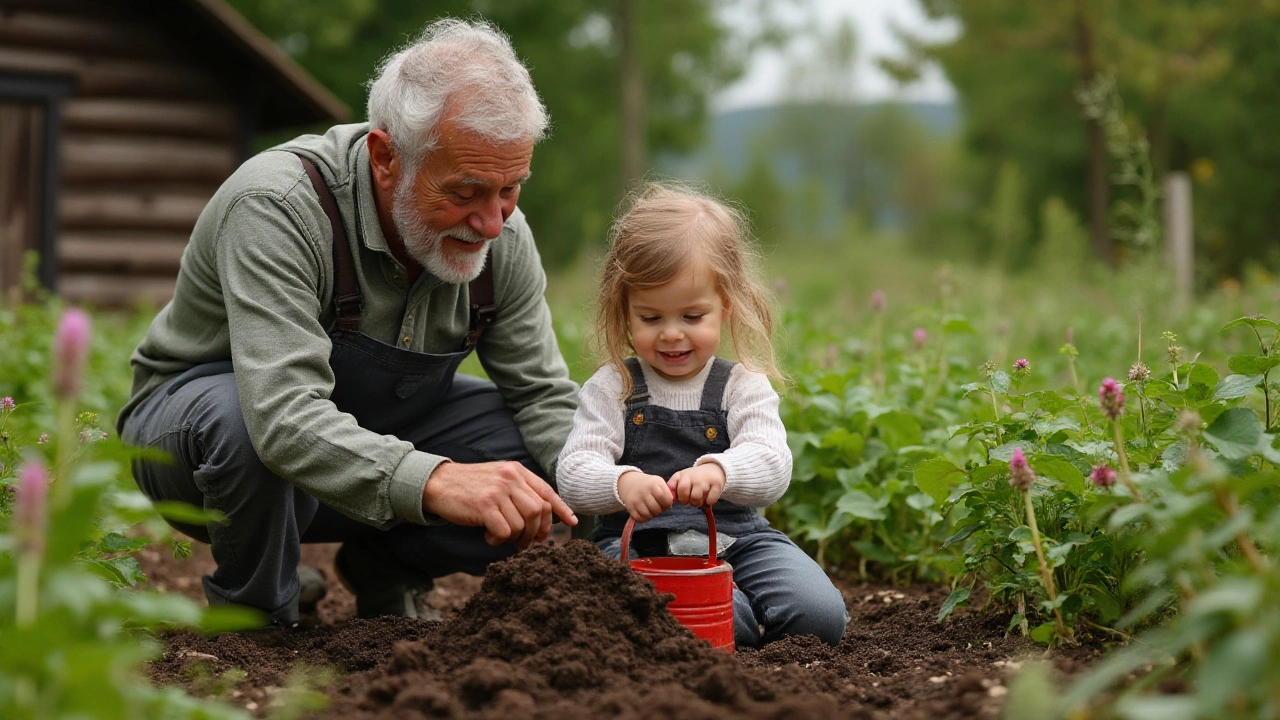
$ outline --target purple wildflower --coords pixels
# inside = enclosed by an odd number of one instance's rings
[[[877,289],[872,293],[870,301],[870,306],[873,312],[878,313],[883,313],[887,307],[887,294],[881,289]]]
[[[1106,465],[1099,465],[1092,468],[1090,478],[1094,485],[1101,488],[1109,488],[1115,483],[1117,476],[1116,470]]]
[[[0,409],[8,411],[12,410],[17,406],[13,398],[9,396],[4,396],[0,401]]]
[[[1124,412],[1125,400],[1123,392],[1116,380],[1108,376],[1103,382],[1099,389],[1100,406],[1104,414],[1109,418],[1115,420]]]
[[[1015,448],[1009,462],[1010,474],[1009,483],[1016,490],[1028,491],[1036,479],[1036,475],[1029,465],[1021,449]]]
[[[1025,358],[1021,358],[1016,360],[1013,366],[1014,371],[1020,373],[1029,374],[1031,369],[1029,361]]]
[[[90,317],[79,309],[71,308],[63,313],[54,337],[54,364],[53,387],[56,396],[61,399],[71,399],[78,395],[82,386],[83,372],[89,349],[91,326]]]
[[[922,327],[917,327],[913,332],[913,344],[918,349],[925,347],[928,341],[928,332]]]
[[[22,544],[27,550],[37,553],[42,552],[44,532],[46,521],[46,510],[49,485],[48,474],[42,462],[36,458],[26,463],[20,472],[14,509],[15,524]]]

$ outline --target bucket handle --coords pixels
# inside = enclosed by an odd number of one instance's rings
[[[706,517],[708,526],[709,549],[708,564],[714,564],[717,560],[717,539],[715,522],[713,513],[709,505],[704,505],[702,509]],[[631,536],[636,522],[633,517],[629,517],[624,528],[621,540],[621,552],[620,559],[624,564],[628,563]]]

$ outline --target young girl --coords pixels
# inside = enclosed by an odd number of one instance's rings
[[[767,293],[756,279],[742,215],[711,198],[682,189],[651,184],[615,224],[599,290],[595,340],[608,361],[582,388],[574,428],[558,460],[558,493],[577,513],[602,516],[592,538],[607,555],[620,556],[620,537],[628,515],[636,520],[631,556],[708,554],[707,524],[701,506],[713,505],[721,557],[733,566],[735,638],[738,647],[756,647],[785,635],[813,634],[833,646],[841,640],[847,620],[843,599],[818,565],[782,533],[770,527],[758,509],[778,501],[789,485],[792,461],[770,377],[779,377],[771,345],[772,317]],[[730,328],[738,364],[716,356],[724,323]]]

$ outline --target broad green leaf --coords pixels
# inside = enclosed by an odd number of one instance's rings
[[[989,465],[979,467],[970,472],[970,482],[976,487],[984,484],[991,479],[1008,473],[1007,461],[1003,462],[998,461]]]
[[[1214,645],[1197,669],[1198,680],[1195,696],[1199,706],[1205,717],[1214,716],[1228,706],[1234,695],[1251,687],[1259,680],[1261,672],[1267,667],[1267,634],[1244,628],[1232,632]]]
[[[1262,422],[1253,410],[1246,408],[1233,408],[1222,413],[1203,433],[1204,438],[1212,443],[1222,457],[1228,460],[1238,460],[1246,458],[1253,454],[1263,433]]]
[[[1011,386],[1011,382],[1008,373],[1003,370],[996,370],[990,378],[991,386],[995,393],[1000,394],[1007,394]]]
[[[884,564],[898,563],[901,559],[898,554],[892,551],[875,541],[871,540],[857,541],[852,544],[854,548],[857,552],[868,560]]]
[[[932,498],[940,506],[948,497],[953,486],[964,481],[966,477],[963,471],[945,458],[939,457],[922,462],[916,466],[914,474],[915,485],[919,490]]]
[[[1068,430],[1074,432],[1080,430],[1080,424],[1078,420],[1068,416],[1061,416],[1053,418],[1042,420],[1035,423],[1033,428],[1037,435],[1042,438],[1046,438],[1060,431]]]
[[[1280,365],[1280,356],[1266,357],[1258,355],[1237,355],[1228,358],[1228,367],[1235,373],[1243,375],[1261,375]]]
[[[1015,449],[1021,449],[1025,455],[1029,456],[1036,451],[1037,447],[1035,443],[1021,440],[1007,443],[989,451],[989,457],[993,460],[999,460],[1007,463],[1011,458]]]
[[[1051,622],[1046,622],[1031,629],[1029,634],[1033,640],[1044,645],[1049,645],[1055,637],[1054,624]]]
[[[943,542],[940,549],[944,549],[952,545],[963,541],[979,530],[981,526],[977,524],[971,524],[960,528]]]
[[[1076,401],[1052,391],[1035,391],[1025,395],[1027,398],[1035,401],[1040,410],[1050,414],[1055,414],[1065,409],[1076,405]],[[1076,426],[1077,430],[1079,426],[1077,422]]]
[[[881,520],[887,518],[884,509],[884,502],[875,500],[863,491],[853,490],[842,495],[837,503],[837,509],[855,517],[871,520]]]
[[[914,417],[904,412],[895,411],[881,415],[874,420],[874,424],[878,429],[882,440],[892,449],[896,450],[903,447],[922,444],[923,435],[919,421]]]
[[[1029,461],[1030,467],[1039,475],[1057,480],[1071,491],[1077,495],[1083,494],[1085,487],[1085,478],[1082,472],[1068,461],[1060,457],[1044,454],[1036,454]]]
[[[1212,388],[1218,383],[1219,377],[1218,372],[1212,366],[1201,363],[1192,363],[1186,377],[1188,388],[1199,385],[1208,388]]]
[[[1232,374],[1223,379],[1215,386],[1212,398],[1215,401],[1235,399],[1246,396],[1262,382],[1262,375]]]
[[[1263,596],[1263,588],[1260,580],[1253,578],[1237,578],[1225,578],[1221,583],[1197,596],[1187,604],[1187,615],[1202,615],[1220,613],[1228,613],[1242,618],[1253,613]]]
[[[968,587],[960,587],[953,590],[942,605],[936,621],[940,622],[951,615],[960,605],[968,600],[971,594],[971,589]]]
[[[1256,329],[1263,329],[1280,330],[1280,324],[1277,323],[1264,317],[1241,317],[1226,324],[1220,328],[1219,333],[1243,325],[1247,325]]]

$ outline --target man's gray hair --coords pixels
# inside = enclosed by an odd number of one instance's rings
[[[438,125],[446,111],[457,125],[493,142],[541,141],[548,127],[547,112],[532,83],[528,70],[518,59],[507,36],[487,22],[445,18],[430,24],[413,43],[386,58],[371,85],[367,111],[371,127],[386,130],[400,162],[415,173],[424,157],[438,147]]]

